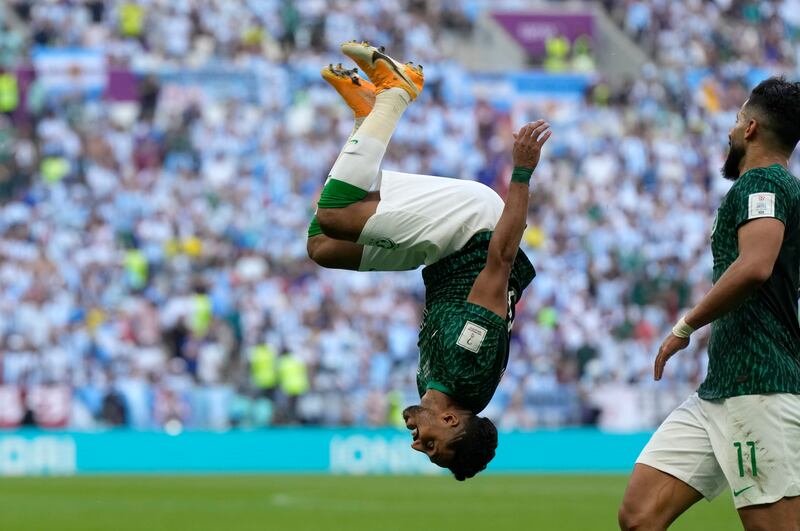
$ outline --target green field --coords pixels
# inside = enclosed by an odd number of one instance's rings
[[[491,475],[459,483],[447,477],[410,477],[260,476],[103,476],[97,477],[0,479],[0,529],[4,531],[37,530],[101,530],[105,531],[200,530],[428,530],[435,531],[460,530],[538,530],[555,531],[616,530],[616,510],[627,480],[624,476],[599,476]],[[727,492],[713,503],[699,502],[671,530],[724,531],[742,529]]]

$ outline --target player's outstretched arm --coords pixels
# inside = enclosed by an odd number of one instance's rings
[[[760,218],[749,222],[741,226],[738,231],[739,256],[723,274],[710,290],[701,300],[682,320],[665,339],[660,348],[654,366],[654,379],[660,381],[667,360],[678,351],[687,347],[689,343],[689,335],[694,331],[712,322],[738,307],[770,277],[781,249],[785,228],[783,222],[774,218]]]
[[[529,198],[529,183],[532,172],[538,164],[542,147],[550,136],[549,124],[543,120],[537,120],[522,127],[514,137],[513,157],[514,171],[503,211],[490,241],[486,265],[475,281],[466,301],[485,307],[505,319],[508,311],[508,280],[526,224]]]

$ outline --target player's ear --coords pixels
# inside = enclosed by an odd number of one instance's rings
[[[754,117],[750,117],[750,118],[744,131],[744,140],[752,140],[754,135],[759,131],[759,125],[757,121]]]
[[[453,412],[447,412],[441,413],[441,420],[449,427],[457,427],[460,423],[460,419],[458,415]]]

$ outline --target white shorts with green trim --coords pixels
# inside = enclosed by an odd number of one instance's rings
[[[360,271],[396,271],[414,269],[422,265],[430,265],[461,249],[475,233],[494,229],[504,207],[504,202],[492,189],[478,182],[456,179],[387,171],[382,171],[380,185],[381,198],[375,213],[366,223],[358,241],[364,245]]]
[[[736,508],[775,502],[783,498],[800,495],[800,395],[785,394],[750,395],[710,401],[702,399],[695,393],[669,415],[652,437],[637,459],[637,463],[645,464],[669,474],[688,484],[710,500],[730,486]]]

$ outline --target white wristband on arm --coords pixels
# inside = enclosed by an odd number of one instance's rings
[[[695,329],[686,323],[684,315],[675,325],[672,330],[673,335],[680,338],[684,338],[688,339],[695,330]]]

